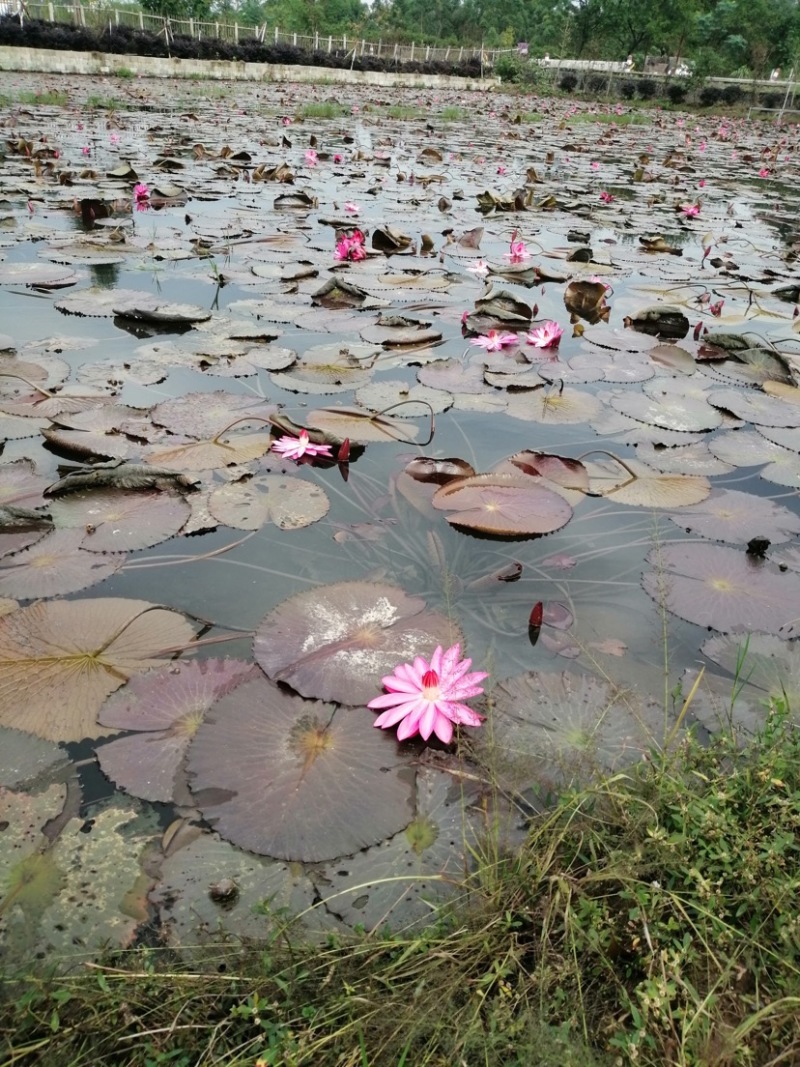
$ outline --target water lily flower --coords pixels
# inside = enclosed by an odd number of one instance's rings
[[[757,174],[761,178],[768,178],[770,174],[770,170],[766,167],[762,167]]]
[[[81,150],[83,155],[85,156],[89,156],[91,152],[90,146],[84,145]]]
[[[299,461],[305,456],[313,457],[321,455],[322,456],[331,457],[331,445],[319,445],[311,442],[307,430],[301,430],[297,438],[290,435],[284,435],[273,443],[271,450],[281,454],[285,458]]]
[[[510,251],[503,256],[512,263],[521,263],[532,257],[528,251],[525,244],[521,239],[517,239],[518,230],[515,230],[510,241]]]
[[[364,235],[361,231],[356,229],[349,235],[342,235],[337,242],[334,253],[334,258],[339,261],[359,261],[365,259],[367,254],[364,245]]]
[[[313,149],[308,149],[305,153],[305,161],[307,165],[312,166],[316,166],[318,162],[318,153]]]
[[[505,347],[516,345],[519,341],[518,335],[514,333],[502,333],[494,329],[490,329],[487,335],[478,336],[470,339],[470,344],[475,346],[484,348],[487,352],[493,352],[500,351]]]
[[[350,201],[346,201],[343,206],[345,213],[356,215],[360,213],[361,209],[360,205]]]
[[[119,134],[112,132],[110,136],[110,141],[112,145],[117,145],[120,140]]]
[[[502,176],[507,174],[507,168],[502,164],[497,167],[497,174]]]
[[[469,672],[473,661],[469,658],[461,659],[460,645],[456,644],[445,651],[438,645],[428,662],[423,656],[416,657],[413,662],[398,665],[391,675],[383,677],[382,682],[388,692],[371,700],[367,706],[374,710],[387,709],[375,719],[374,726],[385,729],[398,726],[397,735],[399,741],[418,735],[427,741],[433,733],[445,744],[451,743],[454,725],[480,726],[484,718],[462,701],[484,693],[483,687],[479,683],[489,676],[487,672]]]
[[[471,263],[466,269],[469,272],[481,277],[485,277],[488,273],[490,269],[490,265],[486,260],[479,258]]]
[[[558,347],[563,331],[556,321],[548,320],[534,330],[528,332],[526,336],[526,343],[534,346],[538,348],[543,348]]]
[[[283,126],[287,127],[292,124],[292,119],[288,116],[283,116],[281,120]]]
[[[724,299],[721,299],[709,305],[709,311],[713,316],[718,317],[721,315],[724,304]]]
[[[602,202],[607,204],[612,202],[615,198],[609,191],[603,190],[600,194],[600,199]]]
[[[681,207],[682,212],[685,217],[690,218],[698,216],[700,212],[700,206],[697,204],[686,204]]]
[[[343,159],[342,153],[334,153],[333,160],[334,164],[341,164]]]
[[[599,169],[600,165],[598,161],[592,161],[591,164],[591,169],[595,170],[595,171]]]

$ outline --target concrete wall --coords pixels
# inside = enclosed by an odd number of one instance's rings
[[[201,78],[271,82],[329,83],[386,88],[397,87],[488,91],[501,85],[497,78],[469,79],[449,76],[408,73],[365,72],[308,66],[250,63],[231,61],[169,58],[0,46],[0,71],[84,75],[111,75],[123,68],[145,77]]]

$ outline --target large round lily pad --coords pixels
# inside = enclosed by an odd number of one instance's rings
[[[85,529],[55,530],[31,546],[0,561],[0,595],[25,599],[61,595],[85,589],[106,579],[118,570],[127,558],[123,553],[109,553],[102,555],[85,551],[81,546],[86,533]]]
[[[380,692],[382,676],[390,674],[399,663],[412,661],[418,655],[429,655],[437,645],[448,647],[460,640],[458,628],[443,615],[425,610],[425,601],[420,597],[412,597],[393,585],[363,581],[351,581],[324,586],[290,597],[262,620],[254,638],[254,657],[270,678],[289,685],[304,696],[351,705],[365,704]]]
[[[74,741],[108,732],[95,724],[95,716],[106,697],[122,685],[133,674],[164,663],[162,653],[188,644],[193,638],[193,627],[180,614],[141,600],[108,598],[91,600],[39,602],[0,617],[0,723],[56,741]]]
[[[464,789],[447,773],[424,767],[417,775],[416,814],[407,827],[390,840],[325,869],[315,879],[319,894],[329,909],[352,926],[359,925],[371,930],[387,923],[394,929],[431,924],[443,902],[457,890],[457,885],[471,865],[480,837],[480,826],[474,812],[470,812]]]
[[[649,554],[649,562],[658,569],[643,576],[644,589],[657,601],[682,619],[726,633],[758,631],[775,634],[800,614],[800,575],[780,572],[779,568],[735,549],[715,545],[676,543],[660,547]]]
[[[531,537],[550,533],[566,525],[572,515],[572,508],[563,497],[552,490],[536,484],[536,480],[531,476],[495,473],[478,475],[453,481],[441,487],[433,497],[432,504],[437,509],[451,512],[447,517],[450,524],[464,530],[503,537]]]
[[[413,818],[414,773],[398,753],[396,742],[373,728],[367,711],[342,709],[292,696],[263,678],[255,678],[219,700],[200,727],[189,749],[187,765],[195,798],[204,816],[224,838],[250,851],[280,859],[316,862],[354,853],[401,831]]]
[[[81,529],[81,548],[100,553],[140,550],[157,544],[176,534],[184,524],[191,512],[190,505],[181,497],[173,494],[157,492],[131,492],[109,489],[83,493],[72,493],[52,501],[49,506],[56,526]]]
[[[219,522],[235,528],[256,531],[270,521],[281,529],[298,529],[319,521],[328,512],[330,505],[329,498],[320,486],[300,478],[282,475],[262,474],[250,479],[230,483],[215,490],[210,494],[208,507],[211,513]]]
[[[800,534],[800,518],[788,508],[766,498],[737,490],[717,490],[703,503],[686,508],[669,518],[679,526],[708,539],[740,544],[746,544],[755,537],[765,537],[771,542],[784,542]]]

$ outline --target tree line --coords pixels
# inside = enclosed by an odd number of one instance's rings
[[[526,41],[531,56],[624,59],[630,54],[640,64],[646,54],[685,58],[695,71],[705,75],[764,76],[778,66],[788,73],[800,54],[800,0],[374,0],[370,6],[362,0],[140,0],[143,10],[176,18],[218,19],[233,18],[246,25],[273,25],[302,34],[344,34],[377,40],[509,49]]]

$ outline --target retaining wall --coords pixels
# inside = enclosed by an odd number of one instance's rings
[[[0,46],[0,71],[84,75],[112,75],[122,69],[139,76],[165,78],[200,78],[270,82],[329,83],[389,88],[394,87],[487,91],[500,86],[500,80],[496,78],[472,79],[441,75],[347,70],[309,66],[253,63],[222,60],[202,60],[40,49],[22,47]]]

